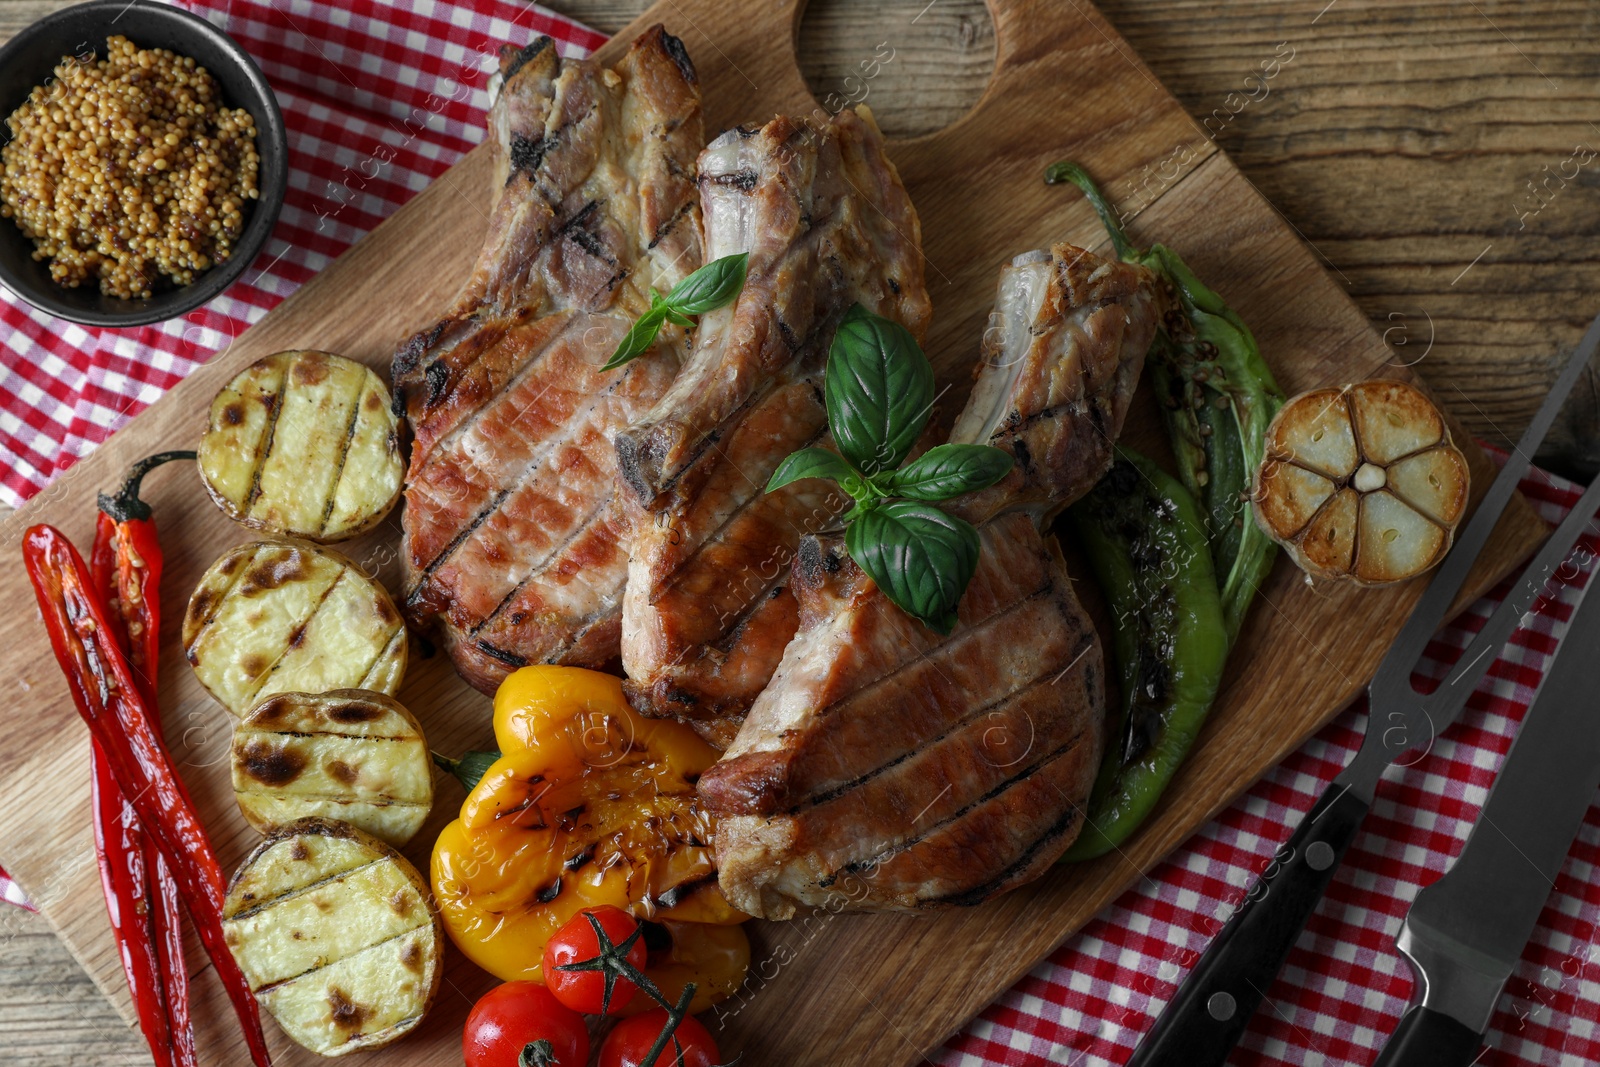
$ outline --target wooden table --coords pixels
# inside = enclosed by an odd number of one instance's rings
[[[1303,235],[1391,343],[1397,360],[1414,364],[1475,435],[1499,445],[1514,439],[1543,396],[1557,366],[1600,306],[1600,260],[1593,248],[1600,226],[1600,111],[1592,90],[1600,69],[1600,5],[1590,0],[1473,0],[1451,5],[1377,0],[1244,0],[1207,4],[1176,0],[1102,0],[1099,6],[1196,119],[1198,136],[1213,137]],[[882,0],[875,4],[812,0],[799,38],[802,60],[815,96],[827,103],[866,98],[885,127],[899,134],[937,129],[964,111],[983,91],[993,54],[993,32],[980,0]],[[37,917],[0,906],[0,1044],[12,1065],[149,1064],[149,1056]],[[1555,469],[1582,474],[1600,466],[1600,385],[1592,369],[1539,458]],[[609,32],[645,8],[645,0],[553,0],[549,5]],[[0,42],[48,11],[68,5],[62,0],[0,0]],[[868,83],[853,78],[857,63],[882,42],[894,55]],[[1041,116],[1039,138],[1050,141],[1049,116]]]

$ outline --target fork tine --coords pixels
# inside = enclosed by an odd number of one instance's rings
[[[1590,526],[1600,505],[1600,477],[1596,477],[1524,572],[1523,577],[1497,608],[1483,628],[1462,653],[1452,677],[1426,698],[1425,706],[1432,717],[1440,719],[1439,710],[1468,698],[1493,662],[1495,653],[1505,644],[1544,586],[1546,578],[1553,573],[1567,557],[1586,527]]]
[[[1449,609],[1521,480],[1532,464],[1532,456],[1542,442],[1567,396],[1600,346],[1600,316],[1594,318],[1575,351],[1553,385],[1547,397],[1425,591],[1373,677],[1369,690],[1373,698],[1399,700],[1416,697],[1410,679],[1414,666],[1431,638],[1445,621]],[[1508,628],[1495,646],[1502,644],[1510,632]],[[1451,693],[1460,692],[1458,685],[1450,685]],[[1546,549],[1557,543],[1553,537]],[[1596,509],[1590,504],[1589,515]]]

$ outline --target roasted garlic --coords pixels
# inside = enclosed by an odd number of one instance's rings
[[[1373,380],[1342,388],[1312,391],[1290,399],[1268,428],[1265,457],[1255,476],[1252,495],[1256,521],[1312,579],[1352,580],[1361,585],[1384,585],[1423,573],[1443,559],[1467,504],[1469,476],[1465,458],[1454,445],[1439,410],[1418,389],[1401,381]]]

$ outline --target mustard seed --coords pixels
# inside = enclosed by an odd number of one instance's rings
[[[160,275],[184,286],[213,264],[227,261],[244,225],[240,205],[258,198],[254,119],[245,110],[219,107],[219,89],[208,71],[166,49],[140,49],[123,36],[108,38],[104,59],[63,57],[51,81],[34,89],[24,104],[6,119],[13,138],[0,152],[0,216],[11,218],[35,245],[34,259],[49,260],[52,279],[71,288],[95,278],[104,294],[126,298],[149,297]]]

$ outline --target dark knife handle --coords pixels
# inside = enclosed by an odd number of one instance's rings
[[[1286,959],[1299,934],[1318,905],[1369,810],[1370,804],[1338,784],[1330,787],[1308,813],[1210,945],[1128,1063],[1130,1067],[1222,1067]]]
[[[1383,1049],[1374,1067],[1470,1067],[1479,1055],[1482,1045],[1482,1035],[1450,1016],[1419,1005],[1411,1008],[1402,1017],[1395,1031]]]

